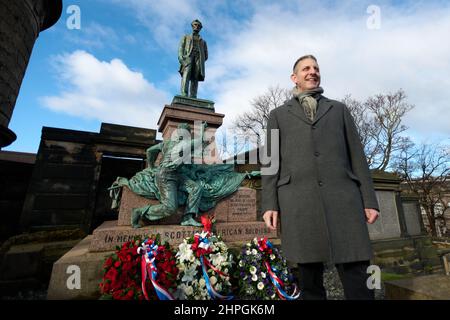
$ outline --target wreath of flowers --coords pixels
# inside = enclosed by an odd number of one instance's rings
[[[117,246],[114,254],[107,258],[104,264],[104,275],[100,285],[101,299],[128,300],[150,300],[163,299],[165,295],[161,296],[161,291],[167,292],[169,297],[176,288],[176,279],[178,271],[175,260],[175,255],[169,244],[157,245],[160,241],[159,235],[145,239],[143,242],[138,237],[134,240],[124,243],[121,247]]]
[[[233,257],[228,251],[228,247],[220,238],[211,232],[211,228],[213,221],[210,217],[202,216],[202,222],[204,226],[204,231],[184,240],[179,246],[176,256],[177,266],[179,270],[177,282],[178,286],[176,294],[177,298],[183,300],[229,300],[234,297],[229,294],[232,287],[228,273],[231,269],[233,262]]]
[[[294,300],[299,298],[300,293],[295,283],[286,261],[282,256],[280,250],[274,247],[267,238],[261,239],[254,238],[252,241],[243,246],[241,253],[238,257],[238,263],[237,274],[234,276],[239,279],[239,295],[242,299],[261,300]],[[287,293],[292,291],[292,295]]]

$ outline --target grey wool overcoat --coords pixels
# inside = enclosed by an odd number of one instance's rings
[[[378,209],[378,204],[367,162],[359,136],[351,114],[343,103],[319,95],[317,112],[314,121],[309,120],[297,99],[293,98],[271,111],[268,121],[265,149],[270,150],[272,142],[270,134],[271,129],[279,129],[279,153],[271,154],[272,160],[278,156],[279,164],[278,172],[268,175],[262,175],[262,212],[269,210],[278,210],[281,223],[281,236],[283,253],[287,260],[298,263],[326,262],[341,263],[368,260],[373,257],[365,216],[364,208]]]

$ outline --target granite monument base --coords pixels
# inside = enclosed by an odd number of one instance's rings
[[[99,284],[101,283],[103,276],[103,265],[105,261],[113,252],[111,251],[94,253],[89,251],[92,240],[92,235],[85,238],[76,245],[56,262],[54,263],[51,278],[49,284],[47,295],[47,300],[53,300],[98,299],[100,296]],[[79,272],[80,279],[79,288],[75,283],[71,281],[71,277],[75,276],[75,272]]]
[[[92,252],[108,251],[112,250],[126,242],[132,240],[136,237],[140,237],[144,238],[153,235],[160,234],[162,242],[166,241],[173,246],[177,246],[182,242],[184,238],[192,236],[197,232],[201,232],[202,228],[198,227],[175,225],[151,225],[136,229],[129,226],[118,226],[116,221],[106,221],[92,233],[93,239],[88,250]],[[239,241],[246,242],[251,240],[255,237],[267,237],[271,239],[277,238],[277,232],[266,227],[264,222],[238,222],[234,223],[218,223],[214,225],[214,233],[220,236],[226,243]]]
[[[202,231],[202,227],[180,226],[183,209],[182,207],[176,215],[136,229],[131,226],[131,213],[134,208],[140,207],[150,204],[156,204],[157,200],[150,200],[136,195],[124,186],[118,220],[105,222],[94,230],[93,234],[84,239],[54,264],[48,292],[48,299],[96,299],[100,297],[99,284],[102,280],[103,274],[102,266],[107,257],[111,255],[118,246],[137,237],[144,238],[153,235],[159,234],[162,242],[166,241],[173,246],[178,246],[184,239]],[[273,231],[266,227],[264,221],[257,221],[256,189],[240,187],[233,195],[223,199],[211,210],[207,214],[215,216],[216,222],[213,226],[213,232],[224,240],[230,248],[239,249],[247,242],[255,238],[267,237],[276,245],[281,245],[278,236],[278,231]],[[80,289],[70,287],[71,267],[79,270],[81,278]]]
[[[236,192],[218,202],[216,206],[205,214],[210,215],[214,215],[216,222],[248,222],[257,220],[257,199],[256,190],[251,188],[240,187]],[[132,209],[150,205],[159,204],[158,200],[145,198],[135,194],[127,187],[123,187],[118,219],[118,226],[131,226]],[[155,221],[145,221],[146,224],[153,225],[165,225],[180,224],[184,211],[184,207],[179,207],[177,214]]]
[[[105,261],[114,251],[91,252],[90,248],[95,246],[93,243],[94,240],[91,234],[77,244],[54,264],[51,277],[48,288],[47,299],[52,300],[91,300],[99,299],[101,295],[99,287],[103,277],[103,265]],[[71,281],[70,277],[74,275],[74,267],[79,268],[80,284],[80,288],[74,288],[70,286]],[[226,242],[230,249],[231,248],[238,250],[244,243],[239,241],[237,242]],[[280,242],[279,239],[273,239],[273,244],[279,246]]]

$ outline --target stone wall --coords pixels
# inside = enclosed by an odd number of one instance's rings
[[[20,229],[19,222],[27,190],[31,177],[34,166],[36,154],[14,152],[4,151],[0,151],[0,216],[1,220],[0,225],[0,242],[10,237],[19,233]]]
[[[16,293],[26,289],[29,293],[30,290],[42,290],[46,289],[50,277],[53,264],[63,255],[80,241],[86,234],[80,230],[59,230],[57,231],[51,231],[39,232],[28,234],[23,234],[11,237],[0,246],[0,298],[15,296]]]
[[[155,130],[107,124],[103,124],[99,133],[78,131],[44,127],[34,169],[23,209],[21,220],[21,225],[24,231],[50,230],[65,228],[80,228],[89,232],[103,221],[96,219],[107,209],[103,198],[109,198],[107,188],[121,172],[131,175],[142,169],[145,156],[145,150],[156,142],[155,138],[156,134]],[[133,172],[127,173],[130,161],[126,158],[135,158],[137,162]],[[111,158],[119,161],[123,161],[128,165],[120,166],[105,165],[111,162]],[[111,169],[117,172],[104,172]],[[109,180],[100,180],[106,176]],[[101,194],[102,198],[97,197]]]

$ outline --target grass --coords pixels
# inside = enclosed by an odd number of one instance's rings
[[[381,272],[381,281],[385,281],[398,280],[403,279],[412,278],[413,276],[409,274],[400,274],[385,272]]]

